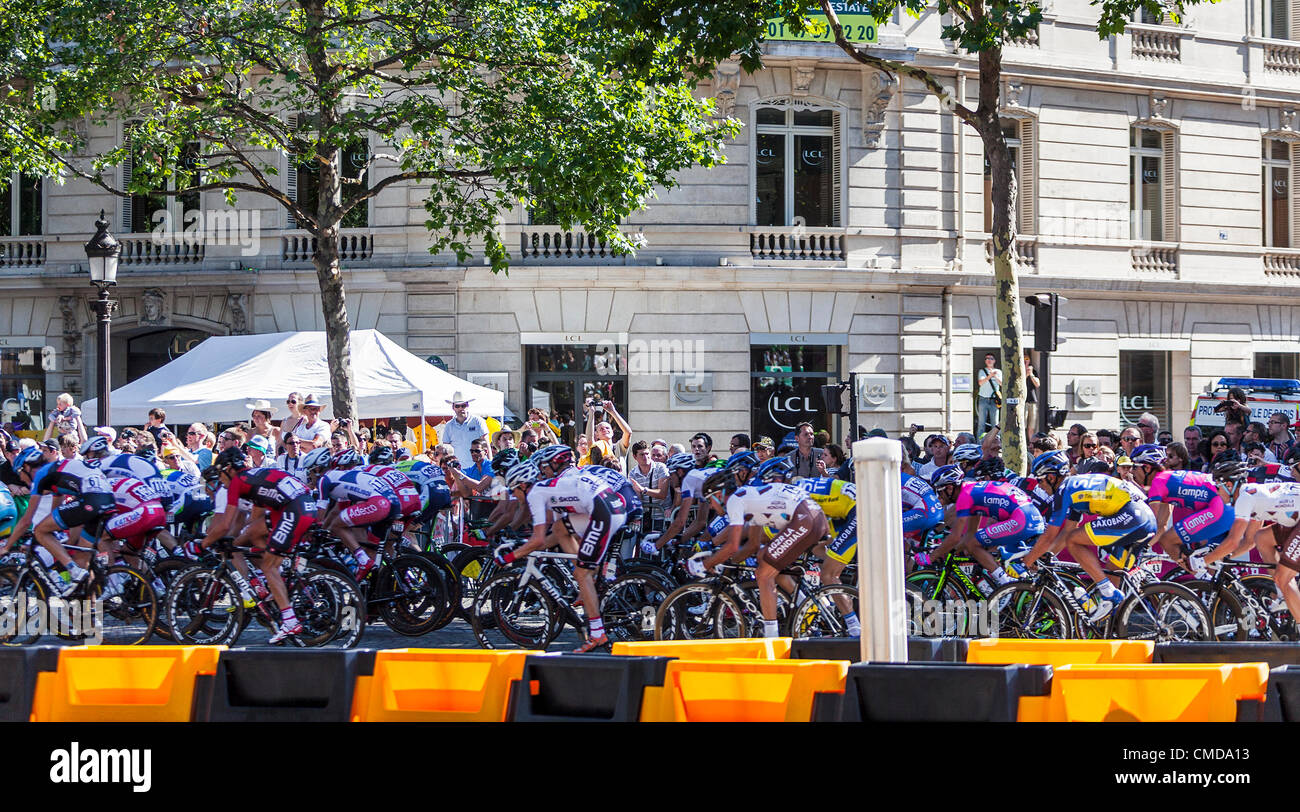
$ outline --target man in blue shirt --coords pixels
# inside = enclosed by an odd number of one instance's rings
[[[489,477],[493,475],[491,464],[491,457],[485,453],[486,444],[480,439],[476,439],[471,442],[470,456],[472,464],[464,469],[464,474],[474,480],[481,481],[485,476]]]

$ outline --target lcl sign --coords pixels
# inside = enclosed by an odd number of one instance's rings
[[[711,410],[713,406],[713,380],[712,373],[693,373],[689,374],[674,374],[669,376],[669,410],[675,411],[684,410]]]
[[[876,375],[856,374],[858,407],[859,411],[893,411],[895,407],[895,377],[891,375]]]

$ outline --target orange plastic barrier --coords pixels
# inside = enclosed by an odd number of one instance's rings
[[[350,717],[352,721],[505,721],[511,684],[522,676],[526,656],[541,652],[462,649],[397,649],[378,651],[375,656],[373,676],[357,678]]]
[[[793,638],[759,638],[676,640],[631,642],[617,642],[612,645],[613,655],[654,656],[667,656],[685,660],[715,660],[738,659],[784,660],[789,658]]]
[[[736,660],[714,661],[681,659],[668,663],[663,687],[646,687],[640,721],[751,722],[810,721],[815,693],[843,693],[849,661],[785,660]]]
[[[1066,665],[1054,670],[1051,692],[1049,697],[1021,697],[1017,721],[1183,721],[1190,722],[1235,721],[1237,717],[1236,701],[1245,699],[1264,700],[1267,688],[1268,666],[1264,663],[1242,664],[1074,665]]]
[[[31,717],[31,721],[80,722],[188,722],[191,718],[196,675],[214,675],[223,646],[105,646],[64,647],[59,653],[58,671],[38,674]]]
[[[1001,638],[973,640],[969,642],[966,662],[970,664],[1014,664],[1060,666],[1094,664],[1136,664],[1151,663],[1154,655],[1154,643],[1150,641],[1108,640],[1046,640]]]

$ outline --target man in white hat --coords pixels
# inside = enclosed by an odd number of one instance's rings
[[[456,391],[448,402],[452,406],[454,418],[440,426],[439,437],[442,443],[451,444],[458,460],[470,460],[471,445],[475,439],[481,439],[486,445],[490,439],[487,425],[483,418],[469,416],[468,411],[470,399],[464,397],[462,391]]]
[[[331,433],[329,424],[320,418],[321,404],[314,394],[307,394],[302,402],[302,410],[306,419],[293,428],[293,433],[303,441],[303,449],[304,453],[312,448],[320,448],[328,445]]]

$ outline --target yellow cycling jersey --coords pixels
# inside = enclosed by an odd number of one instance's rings
[[[1144,501],[1145,497],[1136,487],[1124,481],[1101,474],[1067,476],[1061,485],[1056,495],[1050,524],[1059,525],[1070,514],[1091,514],[1101,516],[1113,516],[1131,501]]]
[[[853,483],[830,477],[821,477],[819,478],[806,478],[796,482],[818,505],[829,519],[845,519],[856,507],[856,492]]]

